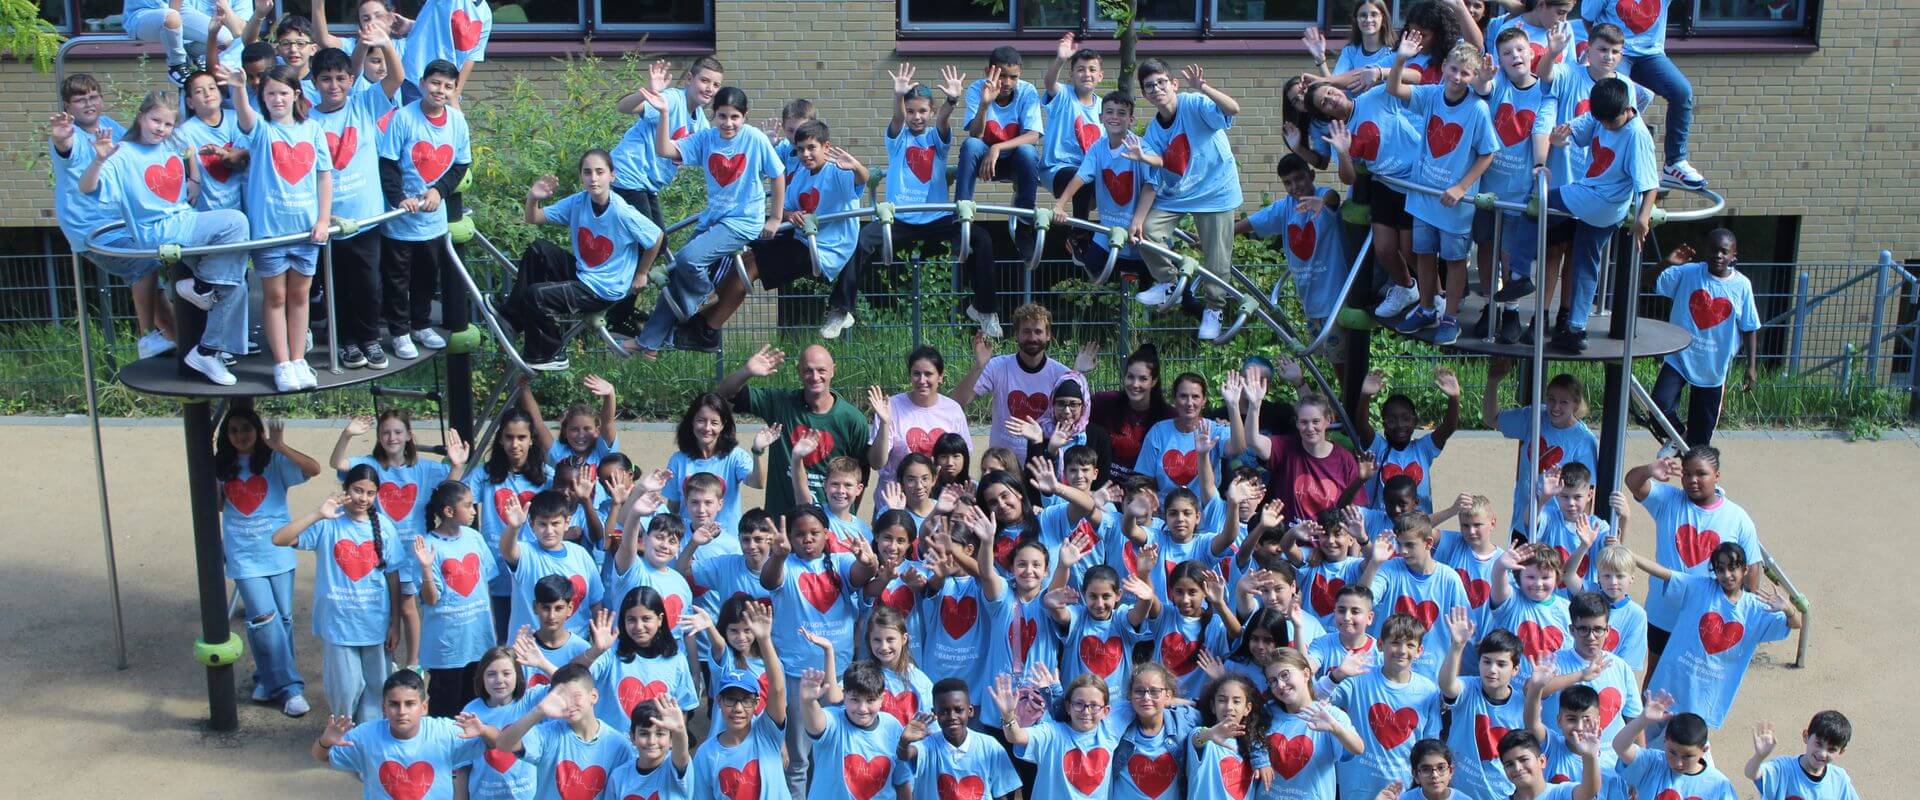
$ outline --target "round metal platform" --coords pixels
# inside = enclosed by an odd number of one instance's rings
[[[257,397],[302,394],[352,386],[392,376],[430,360],[442,351],[421,349],[417,357],[410,359],[402,358],[389,350],[389,366],[384,369],[345,369],[337,375],[328,370],[328,350],[322,340],[307,356],[308,363],[314,367],[318,380],[317,388],[293,392],[278,392],[273,379],[274,360],[265,351],[242,357],[229,368],[237,380],[233,386],[216,386],[200,374],[182,364],[177,353],[143,359],[126,364],[119,370],[118,379],[130,389],[146,394],[186,398],[214,398]]]
[[[1534,351],[1533,345],[1526,343],[1502,344],[1468,336],[1484,312],[1487,305],[1485,299],[1475,296],[1463,302],[1459,319],[1462,331],[1460,338],[1449,347],[1460,352],[1510,358],[1532,358]],[[1636,321],[1633,353],[1636,358],[1662,356],[1685,349],[1691,342],[1691,334],[1665,321],[1642,317]],[[1554,349],[1550,341],[1545,349],[1546,359],[1561,361],[1617,361],[1622,357],[1624,348],[1621,340],[1609,338],[1611,314],[1593,314],[1587,322],[1589,337],[1586,351],[1576,354]],[[1432,329],[1412,334],[1398,334],[1387,321],[1376,318],[1375,323],[1379,329],[1432,344]],[[1524,323],[1532,320],[1532,307],[1523,304],[1520,310]]]

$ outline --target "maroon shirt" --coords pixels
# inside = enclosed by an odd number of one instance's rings
[[[1171,409],[1161,403],[1144,411],[1133,410],[1123,391],[1096,392],[1090,402],[1090,421],[1106,430],[1111,442],[1111,462],[1109,474],[1115,477],[1131,475],[1147,431],[1161,420],[1171,418]]]
[[[1314,519],[1321,512],[1336,506],[1340,496],[1359,476],[1358,461],[1352,452],[1337,445],[1324,458],[1316,458],[1306,451],[1296,435],[1269,435],[1270,451],[1267,466],[1270,477],[1268,497],[1277,497],[1285,503],[1287,516],[1296,519]],[[1352,501],[1363,506],[1368,502],[1363,488]]]

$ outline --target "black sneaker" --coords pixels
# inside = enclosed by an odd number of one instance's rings
[[[1569,328],[1555,330],[1549,343],[1554,349],[1564,352],[1577,354],[1585,352],[1587,345],[1584,331],[1579,331]]]
[[[1519,312],[1514,309],[1503,309],[1500,313],[1500,322],[1497,334],[1497,340],[1500,344],[1511,345],[1519,341],[1522,335],[1522,326]]]
[[[1466,338],[1477,340],[1483,340],[1487,338],[1489,329],[1489,322],[1496,311],[1496,306],[1490,304],[1483,309],[1480,316],[1465,334]]]
[[[377,341],[371,341],[363,344],[360,348],[365,357],[367,367],[374,369],[386,369],[390,364],[387,354],[383,346]]]
[[[177,86],[184,87],[187,80],[195,71],[194,65],[188,61],[168,66],[168,79]]]
[[[1510,276],[1495,294],[1494,298],[1497,302],[1506,303],[1511,303],[1530,295],[1535,291],[1535,284],[1530,278],[1522,276],[1518,277]]]
[[[361,348],[353,344],[344,344],[341,350],[340,363],[342,367],[353,369],[366,367],[369,361]]]
[[[674,347],[678,350],[709,353],[720,352],[722,345],[722,338],[719,330],[709,327],[702,318],[697,316],[677,326],[674,333]]]

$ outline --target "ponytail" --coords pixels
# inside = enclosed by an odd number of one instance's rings
[[[376,501],[369,509],[369,520],[373,541],[375,545],[378,568],[382,570],[386,568],[382,528],[380,520],[382,513]],[[363,463],[355,466],[347,471],[341,482],[343,490],[354,483],[366,481],[378,487],[380,482],[377,470],[370,464]]]

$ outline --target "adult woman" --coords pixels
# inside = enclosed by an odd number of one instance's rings
[[[1333,413],[1329,399],[1315,395],[1302,395],[1295,404],[1296,419],[1294,433],[1265,436],[1249,431],[1239,407],[1249,407],[1247,415],[1257,419],[1266,390],[1266,377],[1260,376],[1244,382],[1244,403],[1228,403],[1233,438],[1268,466],[1270,484],[1267,497],[1283,500],[1287,514],[1296,519],[1313,519],[1321,512],[1338,506],[1345,500],[1366,504],[1358,462],[1352,452],[1333,443],[1325,434]],[[1345,497],[1350,490],[1356,495]]]
[[[946,433],[957,433],[971,445],[968,422],[961,404],[940,393],[944,377],[944,359],[936,348],[924,345],[914,349],[907,357],[909,390],[887,398],[878,386],[869,387],[868,394],[874,417],[867,453],[869,466],[879,470],[879,483],[874,497],[881,498],[894,481],[899,464],[910,452],[932,457],[935,443]],[[875,511],[884,510],[884,501],[879,501]]]
[[[1146,435],[1134,468],[1135,473],[1156,478],[1158,492],[1163,498],[1175,488],[1186,488],[1204,496],[1201,485],[1196,483],[1203,457],[1217,483],[1222,459],[1237,456],[1243,448],[1241,438],[1230,435],[1230,427],[1202,417],[1208,397],[1208,386],[1204,377],[1191,372],[1182,374],[1174,380],[1173,416],[1154,425]]]
[[[1090,403],[1089,422],[1103,428],[1109,436],[1111,455],[1108,470],[1110,477],[1117,478],[1131,475],[1147,432],[1157,423],[1171,417],[1172,413],[1160,387],[1160,363],[1156,346],[1150,343],[1140,346],[1129,355],[1123,367],[1122,391],[1107,391],[1094,394]],[[1075,368],[1084,374],[1091,369],[1091,355]]]

